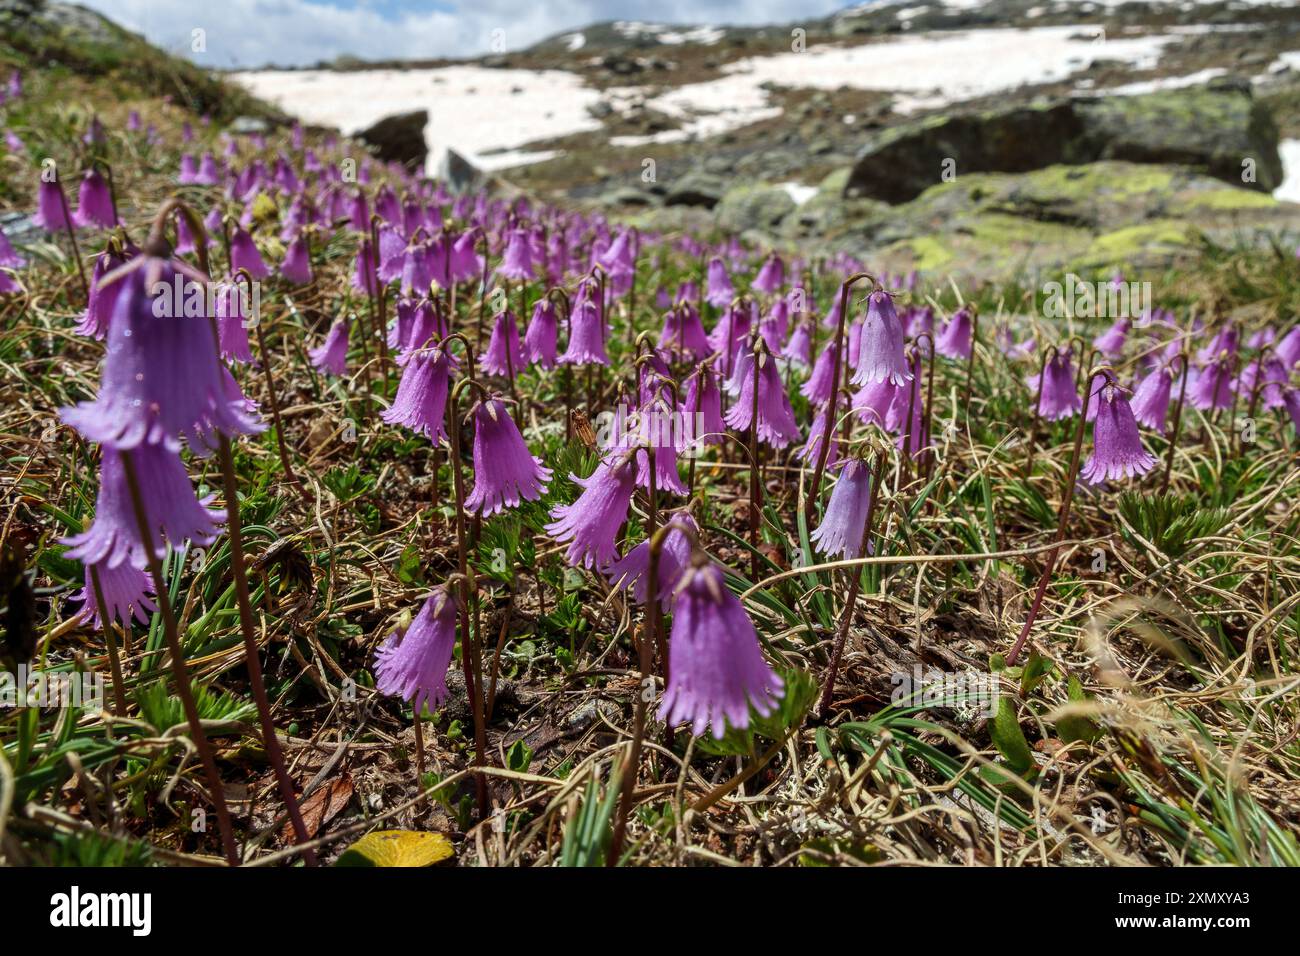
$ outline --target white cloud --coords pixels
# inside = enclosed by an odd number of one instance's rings
[[[368,59],[470,57],[490,51],[497,30],[506,50],[522,48],[553,34],[603,20],[652,19],[657,22],[717,25],[728,23],[781,23],[828,14],[839,5],[831,0],[659,0],[653,5],[622,0],[585,0],[557,4],[512,0],[450,0],[436,6],[428,0],[411,0],[389,15],[361,3],[345,6],[300,0],[220,0],[199,5],[189,0],[81,0],[85,4],[162,47],[214,68],[306,65],[348,54]],[[206,32],[206,52],[192,52],[190,39],[195,28]]]

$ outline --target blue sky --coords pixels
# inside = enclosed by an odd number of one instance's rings
[[[198,63],[216,68],[309,64],[347,53],[365,58],[468,57],[488,52],[494,30],[501,30],[507,50],[525,47],[549,35],[597,21],[615,19],[694,24],[741,24],[786,23],[824,15],[845,4],[836,0],[656,0],[652,3],[627,0],[566,0],[552,3],[521,0],[211,0],[203,5],[190,0],[80,0],[170,51],[188,55]],[[206,42],[196,45],[196,34]]]

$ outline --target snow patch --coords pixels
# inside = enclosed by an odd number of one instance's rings
[[[1284,171],[1283,182],[1273,193],[1274,198],[1284,201],[1300,203],[1300,140],[1288,139],[1280,142],[1279,149]]]
[[[232,74],[234,81],[308,123],[337,127],[346,134],[354,133],[389,115],[423,108],[430,113],[424,136],[429,147],[428,170],[436,170],[448,148],[452,148],[483,169],[492,170],[551,158],[554,153],[519,151],[525,143],[601,128],[587,110],[602,98],[598,91],[588,88],[577,74],[557,70],[541,71],[460,66],[433,69],[381,70],[346,72],[311,70],[245,72]]]

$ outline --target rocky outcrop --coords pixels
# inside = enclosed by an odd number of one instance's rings
[[[477,167],[455,150],[448,148],[441,159],[437,177],[447,183],[453,193],[461,194],[475,190],[482,185],[485,177]]]
[[[1270,193],[1282,182],[1282,168],[1278,150],[1278,131],[1267,108],[1253,99],[1249,83],[1221,80],[1202,87],[1139,95],[1059,100],[984,112],[940,115],[888,129],[873,137],[859,153],[845,187],[845,196],[903,202],[950,178],[978,172],[1023,172],[1058,164],[1078,164],[1107,160],[1183,165],[1234,184]]]
[[[386,117],[355,135],[370,146],[375,156],[384,162],[397,162],[411,170],[422,169],[429,153],[424,133],[430,115],[426,110],[417,110]]]
[[[801,227],[797,220],[819,208],[815,197],[782,224],[787,235],[815,235],[820,249],[837,248],[860,255],[879,268],[894,271],[911,269],[981,278],[1033,277],[1036,273],[1069,269],[1084,275],[1115,268],[1160,268],[1195,253],[1201,235],[1225,243],[1257,242],[1264,249],[1277,234],[1300,230],[1300,205],[1281,202],[1259,192],[1230,184],[1185,166],[1105,161],[1074,166],[1058,165],[1023,173],[972,173],[932,187],[909,202],[892,206],[863,199],[840,199],[847,210],[822,205],[823,219]]]
[[[796,204],[788,191],[780,186],[762,183],[735,186],[728,190],[714,209],[718,225],[725,230],[742,233],[752,230],[772,231],[777,228],[785,217],[795,210]]]
[[[668,206],[684,205],[689,206],[701,206],[710,209],[717,205],[726,191],[727,185],[721,176],[701,171],[692,171],[682,176],[670,185],[664,198],[664,204]]]

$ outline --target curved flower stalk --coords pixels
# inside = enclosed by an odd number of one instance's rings
[[[1047,553],[1047,559],[1036,590],[1035,596],[1020,632],[1006,659],[1008,666],[1014,666],[1018,660],[1040,609],[1048,585],[1055,568],[1061,545],[1065,537],[1078,476],[1088,407],[1093,397],[1091,382],[1099,375],[1104,375],[1108,385],[1113,386],[1113,373],[1107,366],[1092,370],[1087,377],[1088,384],[1081,399],[1082,410],[1076,429],[1070,463],[1066,473],[1062,501],[1058,516],[1058,524],[1052,547]],[[1120,410],[1113,409],[1105,413],[1107,421],[1117,420],[1121,414]],[[1177,435],[1177,419],[1176,415],[1174,435],[1171,451]],[[1103,429],[1112,427],[1108,423]],[[1103,420],[1099,415],[1098,422]]]

